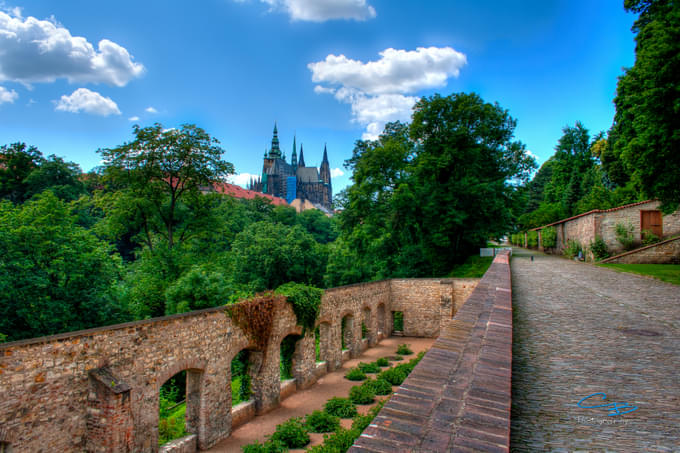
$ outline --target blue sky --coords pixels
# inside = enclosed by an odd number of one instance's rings
[[[262,156],[270,141],[273,124],[277,121],[283,150],[289,158],[294,134],[304,144],[306,165],[320,165],[323,147],[327,143],[335,193],[350,181],[341,163],[351,155],[355,139],[374,137],[386,120],[408,119],[411,106],[417,97],[434,93],[477,92],[488,102],[497,102],[519,121],[515,134],[542,163],[551,155],[563,127],[580,119],[593,134],[611,126],[617,76],[634,62],[634,41],[630,28],[635,17],[623,11],[622,0],[560,1],[477,1],[473,2],[396,0],[206,0],[187,2],[146,0],[106,2],[25,0],[20,2],[0,1],[0,145],[20,141],[37,146],[46,155],[55,154],[76,162],[86,171],[99,164],[98,148],[112,147],[132,139],[132,125],[159,122],[168,127],[195,122],[221,141],[226,159],[234,163],[241,182],[261,171]]]

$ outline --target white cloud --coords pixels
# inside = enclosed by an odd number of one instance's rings
[[[249,183],[251,178],[256,179],[258,175],[246,173],[241,173],[237,174],[231,175],[226,178],[229,183],[238,185],[244,188],[246,188]]]
[[[73,92],[70,96],[63,95],[59,101],[56,101],[56,106],[55,110],[77,113],[83,112],[103,116],[108,116],[113,114],[120,115],[121,113],[116,103],[111,98],[105,97],[98,93],[84,88],[79,88]]]
[[[155,114],[159,112],[154,108],[155,107],[150,106],[145,109],[145,112],[152,114]]]
[[[344,172],[339,168],[335,168],[331,169],[331,177],[334,178],[339,177],[344,175]]]
[[[351,105],[352,117],[354,121],[366,127],[362,139],[377,139],[387,121],[406,121],[410,119],[412,107],[417,101],[419,96],[412,96],[421,90],[444,87],[450,77],[458,77],[460,70],[466,63],[466,56],[450,47],[420,47],[413,51],[401,50],[389,48],[379,53],[381,58],[375,61],[364,62],[350,59],[343,55],[328,55],[325,60],[308,64],[314,83],[328,85],[316,85],[314,91],[319,94],[333,94],[337,100]]]
[[[259,0],[271,6],[271,10],[281,10],[286,12],[290,16],[291,20],[318,22],[324,22],[330,20],[342,19],[362,21],[376,17],[376,10],[364,0]],[[234,0],[242,4],[243,0]]]
[[[7,103],[13,103],[18,97],[18,93],[14,90],[9,90],[1,86],[0,87],[0,104]]]
[[[46,20],[39,20],[33,17],[23,18],[19,11],[11,14],[0,11],[0,76],[0,81],[7,80],[29,84],[35,82],[52,82],[62,77],[71,82],[79,82],[104,83],[117,86],[124,86],[133,78],[141,76],[145,66],[136,62],[125,48],[107,39],[99,41],[97,49],[83,37],[74,36],[53,18]]]
[[[128,120],[133,122],[141,120],[140,119],[140,117],[136,116],[131,116],[133,117],[128,118]]]

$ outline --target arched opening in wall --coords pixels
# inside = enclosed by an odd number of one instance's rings
[[[12,449],[10,444],[8,443],[10,442],[0,441],[0,453],[12,453]]]
[[[349,348],[354,342],[353,322],[354,322],[352,315],[348,314],[342,318],[341,327],[341,345],[343,351],[350,349]]]
[[[330,323],[326,322],[321,322],[317,328],[315,333],[316,339],[316,362],[323,362],[328,361],[331,356],[331,327]]]
[[[281,381],[289,380],[294,378],[294,369],[296,361],[297,343],[302,337],[299,335],[292,334],[287,336],[281,341],[280,348],[280,377]]]
[[[380,304],[377,309],[377,325],[378,335],[384,334],[385,332],[385,308],[384,304]]]
[[[369,307],[364,307],[363,311],[362,309],[363,316],[361,328],[362,332],[362,340],[365,339],[371,342],[373,336],[371,315],[371,311]]]
[[[239,404],[250,401],[252,396],[251,375],[252,370],[250,362],[250,351],[246,349],[242,349],[232,360],[231,365],[231,380],[230,384],[231,388],[232,403],[232,407],[236,406]]]
[[[404,321],[403,312],[399,311],[393,311],[392,313],[393,325],[393,334],[402,334],[404,329]]]
[[[159,401],[158,444],[161,445],[187,435],[199,433],[200,409],[200,393],[202,374],[201,370],[188,369],[180,371],[170,378],[159,389]]]

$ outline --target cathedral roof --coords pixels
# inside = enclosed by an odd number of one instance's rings
[[[319,182],[319,175],[318,171],[316,167],[298,167],[296,176],[300,182]]]

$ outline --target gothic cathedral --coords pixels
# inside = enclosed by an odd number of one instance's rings
[[[324,146],[323,158],[320,168],[305,166],[303,148],[301,144],[299,160],[297,156],[296,141],[294,137],[291,164],[287,163],[285,157],[281,152],[276,124],[275,123],[270,150],[265,152],[261,178],[251,181],[248,189],[283,198],[289,203],[296,199],[308,200],[313,204],[322,206],[326,210],[332,213],[332,192],[330,168],[326,147]]]

